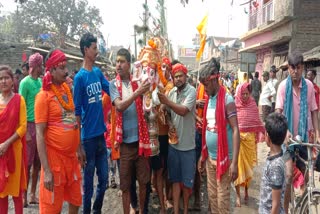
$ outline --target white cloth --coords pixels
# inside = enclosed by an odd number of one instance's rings
[[[278,82],[278,79],[274,78],[272,79],[270,80],[272,80],[272,84],[275,89]],[[272,102],[273,104],[276,100],[276,96],[275,94],[272,98]]]
[[[264,86],[260,95],[259,105],[264,106],[262,105],[267,105],[271,107],[272,106],[272,102],[269,99],[270,96],[274,96],[276,95],[276,91],[274,85],[273,87],[273,83],[271,79],[269,79],[265,86]]]

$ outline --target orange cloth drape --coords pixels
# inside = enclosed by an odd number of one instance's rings
[[[111,158],[112,160],[116,160],[120,158],[120,149],[116,150],[114,147],[115,138],[116,128],[116,110],[114,106],[112,106],[111,111],[111,128],[110,139],[112,148],[111,153]]]

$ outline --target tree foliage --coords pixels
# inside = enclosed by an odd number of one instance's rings
[[[15,2],[22,4],[28,1],[26,0],[15,0]]]
[[[37,38],[39,34],[46,34],[55,35],[55,38],[59,41],[57,45],[63,46],[66,38],[73,39],[77,39],[85,32],[89,31],[93,33],[97,33],[100,26],[103,22],[98,8],[89,6],[87,0],[44,0],[46,1],[38,0],[29,0],[22,4],[20,10],[15,13],[15,17],[17,29],[17,33],[27,35],[31,35]]]

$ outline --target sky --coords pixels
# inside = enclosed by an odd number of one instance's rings
[[[246,0],[234,0],[233,6],[231,6],[231,0],[189,0],[189,3],[184,6],[180,3],[180,0],[166,0],[166,9],[168,32],[168,36],[175,50],[178,46],[193,47],[192,39],[197,33],[196,27],[201,21],[207,12],[209,16],[208,20],[207,35],[210,36],[239,37],[247,31],[248,27],[248,16],[244,11],[244,7],[239,5]],[[88,0],[89,4],[95,6],[100,9],[100,15],[102,16],[104,24],[102,25],[101,30],[106,40],[109,47],[112,45],[121,45],[127,48],[130,47],[132,51],[134,48],[133,25],[142,25],[143,9],[142,5],[146,0]],[[4,10],[8,11],[12,11],[17,7],[13,0],[0,0]],[[157,0],[149,0],[147,1],[151,14],[157,15],[155,8]]]

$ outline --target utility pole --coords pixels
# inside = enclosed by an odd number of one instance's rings
[[[134,41],[135,55],[136,60],[138,56],[137,55],[137,43],[136,39],[137,33],[136,32],[136,28],[134,25],[134,36],[133,34],[134,38]]]
[[[148,12],[148,5],[147,0],[145,0],[144,9],[145,9],[144,13],[143,24],[144,27],[147,28],[147,24]],[[145,30],[143,33],[143,41],[145,45],[147,44],[146,37],[147,31]]]

